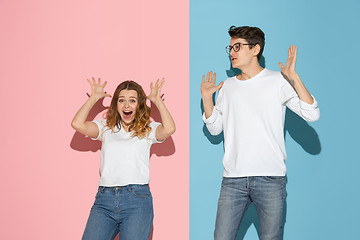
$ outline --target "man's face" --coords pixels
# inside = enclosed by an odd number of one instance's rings
[[[254,45],[253,48],[251,49],[250,50],[251,45],[243,45],[248,43],[245,39],[239,38],[231,38],[230,42],[230,46],[233,46],[238,43],[240,43],[240,48],[237,52],[233,49],[237,49],[234,47],[232,48],[230,54],[231,61],[233,69],[234,68],[236,68],[241,69],[251,64],[251,63],[254,59]],[[256,54],[255,57],[256,59]]]

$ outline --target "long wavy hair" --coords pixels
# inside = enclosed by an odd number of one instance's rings
[[[150,119],[151,108],[147,106],[146,101],[147,98],[145,93],[141,86],[133,81],[129,80],[125,81],[118,85],[113,95],[110,106],[106,114],[106,126],[113,131],[117,126],[118,132],[121,128],[121,117],[117,109],[117,104],[120,92],[123,90],[134,90],[137,92],[138,102],[135,115],[133,122],[129,125],[129,131],[133,131],[132,137],[137,137],[142,138],[147,137],[151,130],[150,125],[149,127]]]

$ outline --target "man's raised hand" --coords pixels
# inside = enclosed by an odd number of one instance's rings
[[[296,67],[297,49],[298,48],[293,45],[291,45],[288,51],[288,57],[285,66],[280,62],[279,63],[279,64],[281,71],[285,77],[289,81],[294,80],[298,75],[296,72],[295,67]]]
[[[206,80],[204,74],[202,78],[201,89],[201,93],[203,97],[211,97],[213,93],[214,93],[222,87],[223,83],[224,82],[219,83],[217,86],[215,85],[216,79],[216,73],[212,74],[214,73],[211,71],[207,73]]]

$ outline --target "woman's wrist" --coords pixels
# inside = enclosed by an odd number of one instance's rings
[[[101,99],[101,97],[94,95],[92,95],[88,98],[91,100],[96,102]]]
[[[162,97],[157,97],[159,98],[152,99],[151,102],[152,102],[156,105],[161,104],[163,102],[161,98]]]

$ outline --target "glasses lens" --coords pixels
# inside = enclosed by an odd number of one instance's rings
[[[231,47],[230,46],[226,46],[225,48],[227,53],[229,54],[230,53]]]
[[[237,43],[233,45],[233,49],[236,53],[237,52],[240,50],[240,43]]]

